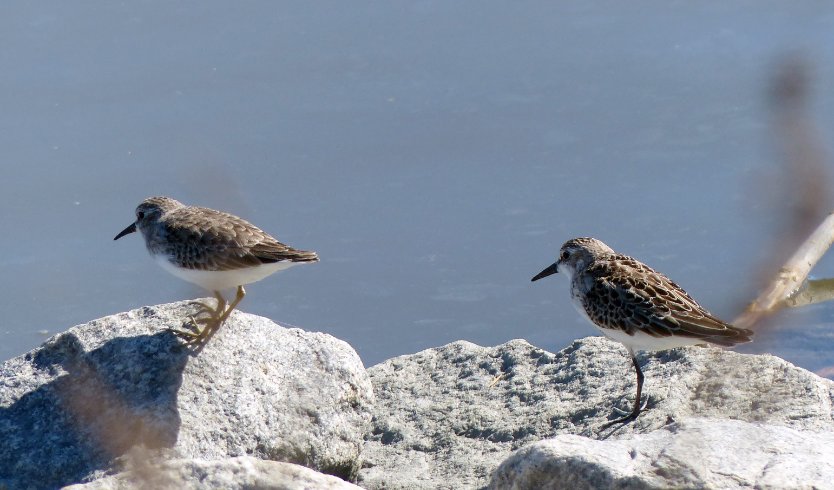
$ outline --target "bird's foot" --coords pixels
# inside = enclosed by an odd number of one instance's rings
[[[613,407],[613,411],[621,417],[603,424],[597,431],[597,434],[601,434],[604,431],[614,426],[620,426],[616,428],[624,426],[630,422],[636,420],[640,413],[641,413],[647,409],[648,401],[648,395],[642,405],[636,405],[630,413],[617,407]],[[604,437],[602,439],[606,438],[613,434],[616,430],[616,429]]]
[[[200,351],[204,345],[219,328],[222,322],[214,318],[195,320],[191,317],[187,321],[183,323],[183,327],[178,329],[171,327],[168,328],[169,331],[184,341],[185,345],[198,347]]]
[[[168,327],[167,330],[171,332],[188,343],[198,343],[206,336],[208,332],[214,328],[215,318],[197,318],[191,314],[182,324],[180,328]]]
[[[196,305],[198,308],[197,312],[189,316],[189,321],[193,322],[195,317],[198,317],[202,315],[207,315],[212,318],[219,318],[225,308],[225,302],[218,299],[216,306],[212,307],[208,302],[199,300],[192,301],[192,304]]]
[[[636,419],[640,412],[632,412],[625,416],[606,423],[600,427],[598,433],[603,431],[615,425],[624,425]]]
[[[227,304],[219,291],[213,291],[217,303],[215,307],[204,301],[193,301],[199,307],[196,313],[187,317],[180,329],[170,328],[167,329],[185,341],[186,345],[194,346],[196,352],[201,351],[208,341],[219,329],[245,295],[244,286],[238,286],[237,295],[232,303]]]
[[[612,409],[616,414],[622,417],[630,417],[635,411],[630,412],[626,410],[621,409],[615,405]],[[638,414],[646,409],[648,404],[648,397],[647,395],[642,404],[637,412]],[[635,417],[636,419],[636,414]]]
[[[221,311],[219,314],[216,310],[203,303],[200,311],[193,315],[189,315],[179,328],[168,327],[168,330],[178,337],[184,340],[187,345],[199,345],[203,344],[213,335],[223,322],[224,318]]]

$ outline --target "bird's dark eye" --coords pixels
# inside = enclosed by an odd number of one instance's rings
[[[141,220],[144,218],[145,214],[143,211],[139,211],[135,214],[137,215],[137,220]]]
[[[569,254],[567,251],[563,251],[561,254],[560,259],[563,260],[567,260],[569,256]]]

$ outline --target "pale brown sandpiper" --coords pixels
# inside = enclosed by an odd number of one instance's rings
[[[285,245],[257,227],[237,216],[207,208],[186,205],[167,197],[149,197],[136,207],[136,221],[119,233],[114,240],[137,231],[141,232],[150,255],[167,271],[180,278],[212,291],[217,301],[216,308],[200,301],[201,311],[183,323],[188,330],[170,329],[190,344],[203,346],[229,316],[245,295],[244,285],[258,281],[274,273],[298,264],[315,262],[319,259],[315,252],[300,250]],[[228,305],[220,291],[237,287],[235,299]]]

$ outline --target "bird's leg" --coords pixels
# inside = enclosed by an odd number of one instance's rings
[[[209,308],[206,312],[210,313],[209,318],[197,319],[190,317],[190,321],[195,323],[194,332],[178,330],[172,330],[175,334],[184,339],[186,343],[194,345],[201,349],[216,332],[229,316],[234,309],[245,296],[245,290],[242,285],[238,286],[237,293],[234,300],[227,306],[226,301],[218,291],[213,292],[218,301],[218,306],[214,309]],[[197,327],[196,324],[203,324],[202,328]]]
[[[240,302],[245,296],[245,291],[244,286],[240,285],[237,290],[236,296],[232,303],[227,307],[223,313],[219,318],[219,324],[225,321]]]
[[[203,314],[208,314],[212,317],[217,317],[224,308],[226,303],[224,298],[220,294],[218,291],[213,291],[213,294],[217,302],[216,306],[212,307],[208,302],[197,300],[192,303],[196,304],[199,308],[199,311],[195,314],[191,316],[191,318],[196,317]]]
[[[612,407],[612,408],[615,413],[621,416],[631,415],[631,412],[622,409],[616,406]],[[645,400],[644,399],[640,407],[640,412],[644,411],[647,408],[648,404],[648,395]]]
[[[227,306],[225,300],[223,300],[222,309],[220,304],[218,304],[217,315],[211,317],[206,323],[204,328],[189,342],[198,346],[198,350],[201,350],[211,337],[216,333],[245,295],[245,290],[241,284],[238,288],[236,296],[232,303]],[[215,295],[222,300],[222,296],[215,290]]]
[[[635,368],[637,376],[637,390],[636,397],[632,412],[625,416],[605,424],[599,429],[600,432],[614,425],[627,423],[636,419],[646,405],[641,405],[642,385],[643,387],[644,376],[637,359],[633,352],[630,352],[633,364]]]
[[[625,411],[615,406],[613,409],[616,413],[622,417],[619,421],[627,421],[636,419],[639,414],[648,406],[648,395],[642,404],[640,403],[644,376],[637,360],[633,353],[630,352],[637,376],[637,393],[634,407],[631,413]]]
[[[192,334],[199,335],[201,331],[200,325],[210,321],[214,318],[218,317],[225,307],[226,301],[218,291],[212,291],[217,303],[214,308],[207,302],[198,300],[193,302],[200,308],[197,312],[187,317],[186,321],[183,322],[182,327],[192,331],[185,334],[188,336]],[[208,318],[200,318],[201,315],[208,315]],[[177,330],[169,329],[177,333]]]
[[[186,321],[182,323],[182,328],[186,328],[196,334],[200,334],[200,324],[210,320],[210,319],[218,317],[225,307],[226,301],[219,292],[215,291],[213,293],[217,303],[215,307],[212,307],[208,302],[197,300],[192,302],[200,308],[196,313],[188,316]],[[208,318],[200,318],[201,315],[208,315]]]
[[[202,344],[214,332],[222,321],[220,319],[225,310],[226,304],[225,300],[219,291],[212,291],[217,301],[217,305],[213,308],[205,302],[201,301],[194,301],[200,306],[200,311],[193,315],[189,315],[188,319],[182,324],[183,329],[179,329],[169,328],[170,331],[190,344]],[[199,315],[208,315],[206,318]]]

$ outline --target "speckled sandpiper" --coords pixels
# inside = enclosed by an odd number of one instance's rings
[[[149,197],[137,206],[135,222],[116,235],[115,240],[133,232],[140,231],[150,254],[165,270],[180,278],[212,291],[217,301],[216,308],[198,300],[201,310],[182,325],[188,329],[170,329],[189,344],[202,346],[217,330],[245,296],[244,285],[258,281],[274,273],[298,264],[315,262],[319,259],[315,252],[299,250],[285,245],[257,227],[237,216],[207,208],[185,205],[174,199],[166,197]],[[235,299],[228,305],[220,291],[237,287]]]
[[[752,331],[732,326],[713,316],[672,280],[632,257],[619,254],[599,240],[592,238],[576,238],[568,241],[561,247],[557,261],[533,277],[534,281],[558,272],[567,273],[570,279],[570,289],[573,303],[579,313],[594,325],[607,337],[623,344],[629,352],[637,375],[637,394],[631,413],[604,426],[628,422],[637,418],[641,410],[641,396],[644,377],[634,351],[650,350],[662,350],[689,345],[709,343],[727,347],[751,341]]]

